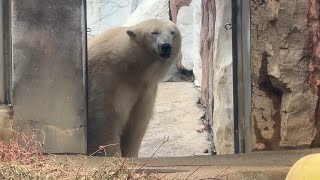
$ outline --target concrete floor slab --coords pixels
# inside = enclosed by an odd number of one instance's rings
[[[295,150],[283,151],[261,152],[255,152],[246,154],[230,155],[208,156],[172,157],[135,158],[128,158],[126,163],[129,168],[139,169],[139,171],[148,172],[156,172],[160,175],[165,177],[164,179],[168,178],[187,179],[203,179],[226,180],[284,180],[292,165],[301,158],[310,154],[319,153],[320,149],[310,149],[306,150]],[[87,167],[97,168],[107,161],[109,162],[119,160],[114,158],[97,157],[77,156],[70,155],[68,156],[53,156],[56,160],[64,162],[72,162],[79,165],[86,163]]]
[[[200,119],[204,112],[197,104],[197,101],[200,95],[199,91],[192,82],[164,82],[159,84],[158,93],[156,99],[153,118],[152,118],[147,131],[143,140],[141,148],[139,153],[139,157],[150,157],[158,149],[154,157],[175,157],[182,156],[205,155],[210,153],[212,144],[208,139],[210,134],[206,131],[203,132],[204,126]],[[159,147],[166,138],[170,139],[159,148]]]

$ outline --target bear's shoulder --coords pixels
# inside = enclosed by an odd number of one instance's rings
[[[90,38],[90,40],[88,40],[88,45],[89,47],[93,45],[97,45],[105,42],[110,41],[114,42],[118,40],[115,39],[119,39],[125,36],[126,34],[126,28],[124,27],[115,27],[103,32],[97,36],[95,37]]]

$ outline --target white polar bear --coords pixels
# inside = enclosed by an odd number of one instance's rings
[[[141,144],[152,114],[158,84],[165,75],[169,68],[181,54],[181,36],[180,32],[173,22],[165,20],[150,19],[129,27],[118,27],[107,31],[96,37],[90,39],[88,46],[88,121],[87,123],[88,153],[92,153],[99,149],[99,146],[111,145],[105,148],[106,156],[113,156],[117,154],[123,157],[137,157]]]

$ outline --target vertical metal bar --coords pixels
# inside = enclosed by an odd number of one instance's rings
[[[243,97],[244,91],[244,87],[243,70],[242,45],[243,40],[242,37],[243,30],[242,27],[242,11],[241,4],[242,4],[241,0],[237,0],[238,14],[237,18],[238,22],[237,27],[237,37],[238,43],[237,41],[238,55],[238,95],[239,93],[238,100],[238,112],[239,124],[238,122],[239,128],[239,152],[242,153],[244,152],[244,146],[245,142],[244,131],[244,105],[243,107],[244,101],[244,95]]]
[[[238,64],[237,62],[238,68],[238,115],[239,149],[239,153],[251,152],[251,79],[250,56],[250,1],[246,0],[247,1],[237,0],[237,8],[238,6],[237,13],[237,26],[235,27],[237,31],[237,58]]]
[[[252,151],[252,146],[251,121],[251,66],[251,60],[250,55],[251,51],[250,38],[250,24],[251,20],[250,1],[248,0],[243,0],[245,1],[241,1],[241,19],[242,35],[241,33],[242,39],[241,43],[242,49],[242,63],[243,71],[242,69],[243,75],[243,109],[244,129],[244,152],[247,153]]]
[[[88,75],[88,60],[87,62],[88,56],[87,52],[88,50],[88,46],[87,39],[88,41],[87,30],[87,0],[83,0],[83,15],[84,17],[82,19],[85,30],[83,32],[83,40],[84,44],[83,51],[83,88],[85,102],[84,103],[84,121],[85,127],[87,127],[88,111],[88,93],[87,89]],[[84,137],[86,146],[85,147],[85,151],[87,154],[87,130],[86,128],[84,133],[85,133]]]
[[[2,0],[0,0],[0,104],[4,104],[5,102],[5,66],[5,58],[4,49],[5,45],[4,40],[4,10],[3,12],[4,6],[4,1]]]
[[[238,19],[238,13],[237,0],[232,0],[231,4],[232,6],[232,49],[233,61],[232,65],[233,73],[233,91],[234,119],[234,142],[235,154],[239,154],[239,128],[238,105],[238,42],[237,35],[238,31],[237,26],[238,26],[238,22],[237,17]]]
[[[11,29],[11,0],[3,0],[3,21],[4,29],[3,27],[4,33],[4,54],[5,80],[5,100],[7,104],[11,104],[12,102],[12,66],[12,48]]]

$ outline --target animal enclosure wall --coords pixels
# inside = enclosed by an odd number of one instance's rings
[[[11,64],[5,65],[6,72],[10,74],[11,83],[3,83],[3,76],[0,77],[0,83],[3,87],[0,91],[0,103],[12,103],[14,112],[13,116],[14,128],[23,127],[26,123],[45,132],[45,150],[52,152],[61,152],[84,153],[86,149],[86,114],[85,61],[86,55],[85,2],[73,0],[68,1],[58,0],[26,0],[22,1],[10,0],[10,6],[9,19],[3,19],[4,23],[9,22],[12,45],[4,43],[0,38],[0,63],[4,62],[1,58],[10,59]],[[243,97],[244,104],[252,104],[252,113],[243,115],[243,122],[251,118],[252,131],[249,135],[245,134],[244,140],[252,140],[252,150],[272,150],[302,148],[319,147],[320,143],[319,65],[319,15],[318,10],[320,5],[316,0],[278,1],[265,1],[251,0],[251,58],[251,72],[247,71],[242,86],[248,86],[250,72],[252,77],[252,101],[248,102],[248,96]],[[207,115],[211,121],[215,145],[219,154],[233,153],[234,148],[233,129],[232,70],[231,31],[226,30],[224,25],[231,22],[231,2],[227,1],[201,0],[201,24],[195,22],[196,27],[193,31],[200,34],[197,41],[201,57],[201,63],[196,61],[195,65],[201,69],[197,71],[201,88],[202,102],[207,107]],[[170,18],[174,21],[186,22],[190,26],[194,27],[183,14],[194,15],[194,21],[199,20],[199,0],[161,0],[153,2],[164,9],[157,8],[161,17]],[[0,111],[0,138],[5,137],[4,132],[11,128],[11,121],[1,121],[11,117],[10,108],[6,106]],[[135,23],[141,14],[154,15],[152,10],[137,6],[137,10],[126,24]],[[134,1],[130,10],[134,11],[139,2],[153,4],[149,1]],[[6,47],[12,47],[12,52],[6,51]],[[184,65],[182,60],[182,64],[177,63],[178,69]],[[2,89],[7,90],[4,99]],[[249,92],[251,87],[246,87]]]
[[[39,133],[41,142],[44,141],[44,149],[46,152],[63,153],[86,153],[86,88],[85,84],[86,56],[86,50],[85,1],[73,0],[22,0],[12,0],[10,5],[11,7],[11,15],[12,53],[12,102],[14,115],[13,120],[15,129],[28,128],[29,124],[32,128],[43,130]]]
[[[128,5],[122,1],[112,1],[105,0],[101,1],[95,0],[88,0],[88,26],[93,30],[87,34],[94,36],[100,31],[108,29],[116,24],[125,26],[132,25],[149,18],[158,18],[171,19],[178,27],[183,35],[182,56],[177,63],[168,74],[169,78],[165,78],[165,81],[171,78],[177,71],[177,69],[184,69],[192,71],[195,77],[194,86],[201,88],[202,95],[201,100],[202,104],[207,108],[208,126],[214,137],[210,137],[210,141],[215,141],[217,153],[219,154],[234,153],[233,112],[232,89],[232,37],[231,30],[228,30],[223,26],[227,23],[231,23],[231,1],[199,0],[155,0],[133,1]]]

